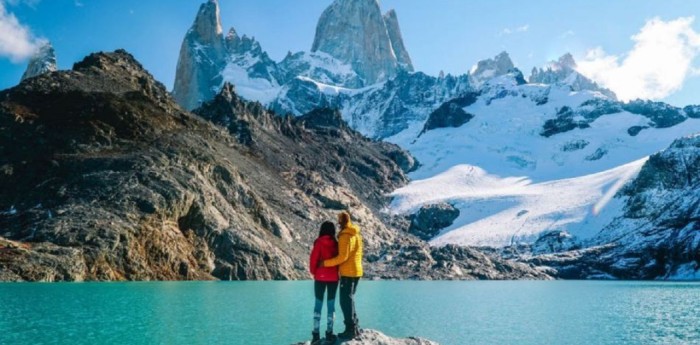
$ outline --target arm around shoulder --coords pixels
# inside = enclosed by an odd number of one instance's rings
[[[324,261],[323,264],[324,267],[330,267],[337,266],[347,261],[349,256],[352,242],[351,236],[341,234],[339,238],[338,249],[338,256]]]

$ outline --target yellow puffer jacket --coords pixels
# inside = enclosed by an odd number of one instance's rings
[[[363,273],[362,261],[363,253],[363,241],[358,227],[351,223],[350,223],[339,233],[338,240],[338,256],[324,261],[323,266],[328,267],[339,266],[339,275],[345,277],[362,277]]]

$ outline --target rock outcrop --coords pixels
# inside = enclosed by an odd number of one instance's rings
[[[479,93],[469,92],[464,95],[443,103],[439,108],[432,112],[426,121],[422,131],[419,136],[430,130],[440,128],[455,127],[459,127],[468,122],[474,117],[474,115],[466,112],[464,108],[476,102]]]
[[[211,99],[217,92],[217,88],[222,82],[221,72],[226,64],[226,51],[220,17],[218,0],[210,0],[202,4],[192,26],[188,31],[182,44],[179,55],[173,92],[173,96],[178,103],[187,109],[194,109],[203,102]]]
[[[317,24],[316,35],[311,49],[312,53],[319,51],[324,52],[345,63],[350,64],[367,85],[391,79],[395,76],[399,67],[398,55],[404,65],[410,61],[402,41],[395,15],[388,18],[392,28],[388,30],[377,0],[335,0],[322,14]],[[399,55],[395,51],[390,33],[392,33],[399,50]]]
[[[30,59],[27,67],[20,81],[57,70],[57,61],[54,49],[50,42],[45,42]]]
[[[337,340],[333,345],[338,345],[342,344],[347,345],[438,345],[438,343],[428,340],[414,337],[404,338],[392,338],[378,331],[369,329],[363,329],[359,337],[355,339],[347,341],[343,341]],[[307,341],[294,344],[295,345],[308,345],[311,343]]]
[[[437,203],[439,204],[426,205],[422,207],[414,214],[410,216],[411,224],[409,228],[409,232],[424,240],[428,241],[437,235],[438,235],[441,230],[451,225],[461,212],[453,206],[447,203]]]
[[[302,114],[320,106],[339,108],[345,119],[353,128],[370,137],[379,139],[389,137],[406,129],[413,123],[425,121],[432,111],[442,104],[471,90],[467,75],[456,76],[448,75],[442,78],[436,78],[420,72],[410,73],[401,69],[395,78],[377,86],[363,89],[361,91],[330,88],[307,78],[302,79],[298,78],[284,86],[280,94],[271,105],[273,109],[294,114]]]

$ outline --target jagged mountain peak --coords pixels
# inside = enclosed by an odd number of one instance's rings
[[[226,39],[230,39],[238,36],[237,32],[234,27],[231,27],[228,32],[226,36]]]
[[[560,57],[555,61],[551,61],[542,68],[534,67],[528,80],[532,83],[555,85],[567,85],[574,91],[588,90],[592,91],[596,91],[612,99],[616,99],[616,95],[612,91],[600,86],[592,80],[583,75],[577,71],[577,64],[572,54],[567,52]]]
[[[235,86],[228,82],[224,82],[224,83],[219,93],[219,95],[229,102],[232,102],[234,98],[238,98],[238,97],[235,91]]]
[[[397,23],[389,25],[392,29],[388,29],[377,0],[336,0],[324,11],[319,19],[316,30],[316,35],[311,49],[312,53],[319,51],[324,52],[345,63],[350,64],[367,85],[387,80],[395,76],[400,65],[410,62],[405,51]],[[399,59],[395,50],[399,50]]]
[[[57,62],[55,52],[52,45],[48,40],[42,45],[40,46],[30,60],[26,69],[20,81],[46,73],[56,71],[57,69]]]
[[[505,75],[515,69],[515,67],[509,55],[505,50],[492,58],[480,61],[475,65],[474,65],[470,71],[470,78],[473,84],[478,87],[487,81],[496,77]]]
[[[209,0],[201,5],[193,23],[184,38],[180,51],[177,67],[173,95],[179,104],[188,109],[193,109],[203,102],[212,98],[215,94],[215,90],[212,86],[218,87],[221,83],[220,73],[225,65],[226,57],[225,41],[221,24],[218,0]]]
[[[573,69],[575,69],[577,66],[576,62],[574,58],[571,54],[567,52],[563,55],[557,60],[558,64],[563,67],[567,67]]]
[[[203,42],[214,42],[220,39],[220,38],[223,33],[220,17],[220,12],[219,5],[217,0],[209,0],[201,5],[197,15],[190,31],[196,33]]]
[[[383,17],[391,42],[393,50],[399,64],[408,71],[415,71],[409,54],[404,43],[400,28],[397,14],[394,9],[390,9]]]
[[[389,9],[384,15],[384,18],[397,18],[397,15],[395,9],[391,8],[393,9]]]

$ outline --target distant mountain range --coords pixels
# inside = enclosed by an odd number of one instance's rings
[[[403,39],[396,11],[382,12],[378,0],[336,0],[321,14],[311,50],[289,54],[281,61],[273,61],[255,39],[231,29],[224,36],[217,0],[202,4],[181,46],[172,100],[162,88],[149,92],[133,83],[155,84],[126,53],[91,57],[108,64],[129,66],[127,75],[117,76],[103,65],[77,64],[73,72],[55,72],[54,52],[45,48],[31,63],[28,79],[4,96],[5,128],[15,128],[17,119],[32,119],[38,98],[73,91],[67,81],[99,68],[96,79],[85,79],[78,89],[96,98],[105,80],[130,80],[126,91],[107,90],[128,105],[143,95],[185,124],[178,138],[196,151],[189,152],[180,146],[163,146],[160,150],[177,152],[167,163],[192,167],[196,182],[183,187],[196,197],[197,214],[185,217],[171,210],[189,199],[179,198],[156,208],[157,217],[177,222],[181,231],[193,230],[194,243],[206,243],[181,271],[173,261],[163,275],[140,273],[124,277],[162,279],[212,276],[225,279],[300,278],[303,270],[303,254],[313,235],[296,231],[339,209],[351,208],[368,231],[370,271],[377,277],[492,278],[700,279],[700,236],[698,230],[698,139],[692,134],[700,132],[700,106],[679,107],[646,100],[625,102],[577,71],[576,60],[568,53],[525,76],[505,52],[479,62],[466,74],[430,76],[415,69]],[[32,213],[32,226],[48,229],[40,216],[49,201],[40,202],[42,212],[30,207],[37,199],[28,187],[0,200],[0,221],[11,222]],[[76,240],[71,231],[51,225],[50,236],[38,238],[60,246]],[[219,169],[198,165],[198,156],[232,162],[226,178],[214,174]],[[149,146],[165,128],[145,126],[136,147]],[[123,142],[124,138],[92,134],[88,148]],[[228,185],[240,179],[257,201],[255,205],[229,196],[249,193]],[[172,188],[140,179],[128,193],[142,196],[138,182],[161,193]],[[17,228],[4,237],[17,243],[39,241]],[[95,267],[99,254],[117,244],[100,244],[82,265]],[[39,268],[55,247],[47,246],[33,260]],[[18,171],[19,159],[0,161],[4,171]],[[98,109],[105,101],[79,98],[74,101]],[[14,136],[1,147],[22,147],[27,141]],[[15,176],[8,186],[23,185],[34,174]],[[212,123],[203,130],[187,110]],[[155,168],[153,173],[168,181],[177,178]],[[162,205],[162,199],[153,197],[138,205]],[[88,279],[115,279],[119,276],[85,274]],[[47,89],[52,77],[68,84]],[[123,263],[122,254],[114,254],[107,262]],[[58,151],[48,156],[74,157]],[[247,227],[236,226],[240,214]],[[222,185],[217,192],[211,195],[209,187]],[[128,214],[149,213],[140,208]],[[90,235],[109,225],[90,229]],[[42,177],[54,182],[54,174]],[[313,172],[319,166],[331,169]]]
[[[455,244],[499,248],[530,246],[521,257],[613,243],[609,228],[629,214],[624,205],[629,196],[616,191],[626,183],[633,184],[647,157],[668,146],[677,138],[700,131],[697,107],[677,108],[664,103],[639,100],[626,103],[618,101],[615,95],[578,72],[574,58],[568,53],[525,76],[517,69],[506,52],[477,63],[469,72],[460,76],[430,76],[415,70],[403,41],[397,14],[392,9],[383,16],[377,0],[335,0],[320,17],[311,51],[290,54],[280,62],[272,61],[253,38],[236,36],[234,29],[225,39],[221,34],[216,1],[204,3],[183,44],[175,87],[176,98],[186,107],[194,107],[227,81],[243,96],[280,112],[299,115],[318,107],[338,108],[349,125],[367,136],[396,143],[413,154],[422,165],[409,175],[415,182],[393,193],[392,213],[410,214],[434,203],[449,203],[461,212],[450,226],[434,233],[433,245]],[[673,277],[687,261],[687,257],[654,272]],[[629,276],[601,268],[590,276]],[[209,73],[205,83],[187,83],[202,71]],[[248,42],[244,48],[216,50],[242,40]],[[632,270],[654,263],[648,258],[639,258]],[[191,58],[208,51],[223,52],[212,58]],[[698,242],[689,246],[685,253],[698,252]],[[550,244],[552,237],[563,244]],[[214,45],[207,38],[216,36]],[[180,94],[179,90],[198,90]],[[640,231],[627,227],[632,234]],[[600,200],[613,198],[608,204]]]

